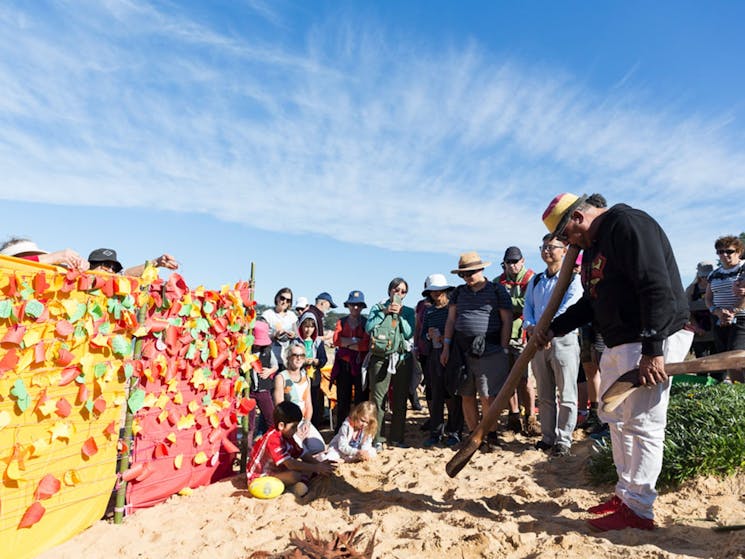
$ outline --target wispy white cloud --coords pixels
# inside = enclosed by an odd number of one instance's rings
[[[539,214],[553,195],[562,191],[601,191],[613,202],[623,200],[649,210],[665,224],[675,245],[709,250],[712,235],[742,229],[745,208],[734,203],[745,189],[745,151],[726,115],[689,114],[629,90],[628,75],[608,91],[590,91],[565,72],[495,59],[475,42],[431,49],[383,31],[335,21],[308,29],[303,49],[288,47],[268,31],[239,35],[223,31],[218,24],[131,0],[109,0],[102,4],[55,5],[55,9],[4,7],[0,15],[0,165],[4,170],[0,198],[82,205],[136,206],[208,213],[264,229],[324,234],[340,240],[402,250],[457,252],[469,247],[491,254],[512,242],[532,243],[543,234]],[[285,21],[266,4],[255,1],[248,5],[265,20],[281,29]],[[309,218],[308,210],[320,208],[327,217]]]

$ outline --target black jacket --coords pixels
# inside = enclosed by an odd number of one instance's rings
[[[681,329],[688,320],[688,306],[675,259],[668,238],[657,222],[646,213],[623,204],[617,204],[595,219],[600,219],[593,246],[585,251],[582,268],[583,298],[551,323],[551,328],[556,336],[560,336],[590,321],[602,335],[609,348],[625,343],[642,342],[642,354],[650,356],[663,355],[662,347],[664,339]]]

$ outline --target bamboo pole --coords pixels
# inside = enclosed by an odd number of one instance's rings
[[[240,473],[245,473],[247,465],[249,446],[248,436],[249,434],[249,415],[245,415],[241,419],[240,431],[242,435],[241,439],[240,450],[241,455],[240,460]],[[251,261],[249,289],[249,299],[253,302],[255,291],[255,264]],[[242,391],[241,397],[248,397],[250,394],[250,389],[247,382]],[[248,331],[250,336],[253,332],[253,324]],[[253,346],[249,349],[252,353]]]
[[[128,401],[129,396],[139,380],[139,378],[134,374],[128,379],[126,391],[127,400],[125,400],[126,411],[124,428],[120,439],[126,446],[126,450],[119,459],[118,471],[119,485],[116,496],[114,512],[114,524],[121,524],[124,516],[126,500],[126,490],[127,482],[121,478],[122,474],[130,467],[130,455],[132,451],[132,434],[134,414],[129,408]],[[135,341],[133,352],[133,359],[138,360],[142,358],[142,348],[143,342],[140,336]],[[147,313],[147,302],[138,308],[137,318],[138,324],[142,324],[146,321]]]

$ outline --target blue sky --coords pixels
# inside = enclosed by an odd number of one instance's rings
[[[745,231],[745,68],[743,64],[745,4],[737,2],[285,2],[280,1],[144,2],[137,0],[3,2],[0,7],[0,195],[6,236],[26,234],[48,250],[71,247],[84,254],[101,246],[116,248],[125,267],[167,251],[177,256],[188,284],[215,288],[248,276],[250,261],[256,262],[257,300],[267,303],[282,285],[310,298],[326,289],[341,303],[351,289],[363,289],[370,303],[383,298],[388,280],[401,274],[417,292],[428,274],[455,268],[459,252],[477,250],[494,264],[487,275],[495,275],[505,247],[520,245],[531,267],[541,268],[537,247],[544,232],[539,216],[557,192],[603,192],[610,203],[625,202],[652,213],[669,233],[685,281],[692,279],[696,261],[714,258],[713,241],[718,235]]]

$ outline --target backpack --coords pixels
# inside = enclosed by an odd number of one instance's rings
[[[400,318],[398,314],[386,314],[382,322],[373,328],[370,334],[370,353],[377,357],[386,357],[398,352],[402,345],[403,339],[399,326],[399,322]]]

